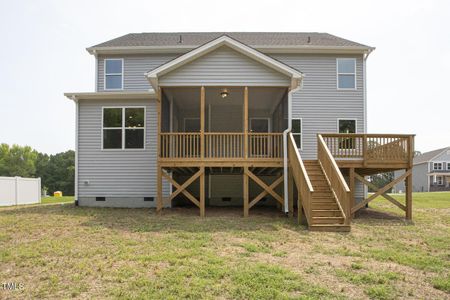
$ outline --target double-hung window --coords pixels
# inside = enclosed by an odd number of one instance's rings
[[[443,177],[441,176],[436,176],[436,184],[439,185],[443,185]]]
[[[447,170],[450,170],[450,162],[447,162]]]
[[[292,134],[294,139],[297,146],[297,148],[302,149],[302,119],[292,119]]]
[[[338,58],[336,63],[337,67],[337,88],[345,90],[346,89],[351,90],[356,89],[356,59],[352,58]]]
[[[102,139],[103,149],[144,149],[145,123],[145,107],[111,107],[109,108],[103,108],[103,124],[102,128],[103,140]]]
[[[105,90],[122,90],[123,88],[123,59],[105,59],[104,61],[104,65],[105,79],[104,77],[105,85]]]
[[[443,168],[442,163],[438,162],[440,163],[435,163],[437,162],[433,163],[433,170],[442,170]]]

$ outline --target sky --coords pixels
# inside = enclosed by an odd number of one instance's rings
[[[85,48],[131,32],[234,31],[253,31],[326,32],[377,48],[367,61],[368,133],[416,133],[416,149],[423,152],[450,145],[450,1],[349,1],[297,0],[293,1],[273,0],[241,1],[230,0],[220,1],[120,1],[68,0],[12,1],[1,0],[0,7],[0,143],[28,145],[42,152],[53,154],[75,148],[75,104],[63,96],[64,92],[94,92],[94,57],[85,52]]]

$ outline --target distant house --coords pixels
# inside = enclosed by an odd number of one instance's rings
[[[450,191],[450,147],[447,147],[435,150],[424,153],[414,158],[413,165],[413,191],[416,192]],[[396,186],[396,192],[405,191],[405,186],[403,181]],[[396,171],[396,177],[403,171]]]

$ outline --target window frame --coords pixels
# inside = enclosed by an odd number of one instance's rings
[[[301,150],[303,149],[303,122],[302,118],[292,118],[291,121],[291,127],[292,129],[292,121],[296,120],[300,120],[300,133],[295,133],[291,130],[291,132],[293,136],[297,135],[300,136],[300,148],[297,144],[298,149]],[[295,142],[295,139],[294,140]]]
[[[337,127],[336,132],[341,135],[340,130],[339,122],[342,121],[354,121],[355,123],[355,133],[352,134],[356,134],[358,133],[358,119],[356,118],[338,118],[337,121],[336,125]],[[356,148],[356,140],[352,138],[347,138],[346,140],[342,140],[342,142],[351,141],[351,145],[353,145],[349,148],[341,148],[339,144],[337,149],[342,150],[355,150]],[[341,134],[346,134],[347,133],[343,133]],[[349,133],[351,134],[353,133]]]
[[[124,59],[122,58],[105,58],[103,62],[104,62],[103,74],[104,76],[103,80],[104,84],[103,89],[106,91],[120,91],[124,90]],[[122,65],[122,73],[106,73],[106,67],[107,61],[121,61]],[[121,88],[107,88],[106,83],[106,77],[109,75],[114,76],[121,75]]]
[[[450,162],[447,162],[447,170],[450,170]]]
[[[357,61],[356,58],[336,58],[336,86],[337,90],[357,90],[357,78],[356,65]],[[340,88],[339,85],[339,75],[354,75],[354,87],[352,88]],[[341,60],[349,60],[354,61],[354,72],[352,73],[343,73],[339,72],[339,61]]]
[[[146,122],[147,124],[146,115],[146,106],[102,106],[101,129],[101,150],[104,151],[141,151],[146,150]],[[144,109],[144,126],[135,128],[131,127],[125,127],[125,112],[127,108],[140,108]],[[126,129],[136,129],[143,130],[144,134],[143,135],[143,148],[125,148],[125,137]],[[121,148],[104,148],[104,129],[118,129],[120,128],[121,132],[122,143]],[[114,109],[114,108],[118,109],[118,108],[122,109],[122,127],[104,127],[104,110],[107,109]]]
[[[340,133],[339,130],[339,126],[340,128],[339,123],[341,121],[355,121],[355,134],[359,133],[358,132],[357,127],[358,129],[358,119],[354,118],[338,118],[337,121],[336,126],[337,124],[337,128],[336,132],[339,133]]]
[[[433,171],[440,171],[444,170],[443,167],[443,163],[441,162],[433,162]],[[439,169],[434,166],[436,165],[440,165],[441,167]]]
[[[444,183],[443,176],[436,176],[436,180],[435,184],[438,185],[444,185]]]

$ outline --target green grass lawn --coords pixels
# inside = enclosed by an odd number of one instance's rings
[[[200,219],[197,209],[179,208],[166,211],[160,216],[147,209],[109,209],[78,207],[68,204],[0,208],[0,282],[24,283],[23,289],[12,291],[0,290],[0,299],[47,298],[124,298],[177,299],[181,298],[260,299],[395,299],[400,298],[423,299],[450,299],[450,193],[414,194],[414,222],[406,222],[396,207],[381,199],[374,200],[370,209],[363,212],[355,219],[350,233],[331,233],[311,232],[271,209],[251,209],[249,219],[241,218],[241,209],[223,208],[207,208],[207,218]],[[45,203],[54,203],[57,199],[46,199]]]
[[[74,197],[72,196],[54,197],[50,196],[49,197],[45,197],[41,199],[41,203],[43,204],[54,203],[67,203],[74,202]]]

